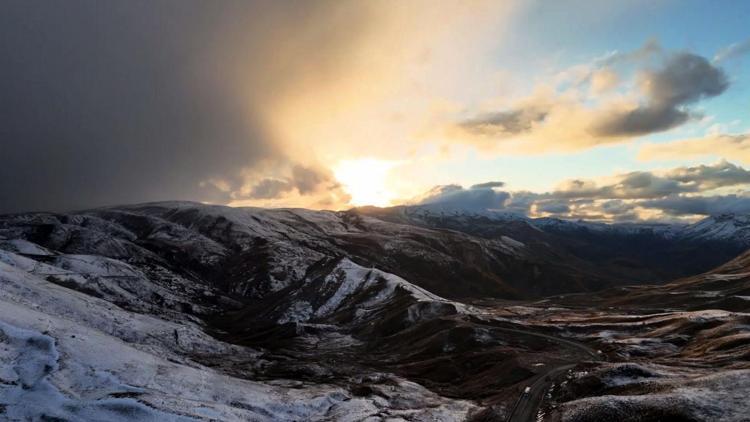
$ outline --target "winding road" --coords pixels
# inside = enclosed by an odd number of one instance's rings
[[[537,414],[546,393],[555,381],[555,379],[569,370],[576,366],[577,362],[567,364],[551,368],[549,371],[539,374],[529,380],[531,383],[527,385],[528,391],[522,392],[508,416],[507,421],[514,422],[536,421]],[[550,335],[520,329],[504,328],[498,328],[499,330],[517,334],[521,334],[543,338],[565,347],[578,350],[594,360],[602,360],[602,356],[594,349],[584,344],[575,341],[564,339]]]

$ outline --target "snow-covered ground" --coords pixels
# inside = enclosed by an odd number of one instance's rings
[[[365,420],[376,415],[390,415],[396,420],[461,420],[476,406],[468,402],[445,399],[416,384],[394,377],[388,389],[373,397],[357,397],[341,387],[323,384],[303,384],[282,380],[260,382],[232,377],[200,364],[190,357],[197,354],[259,356],[255,350],[224,343],[206,334],[200,324],[187,316],[181,321],[128,311],[106,300],[76,291],[45,280],[51,274],[84,282],[89,278],[135,276],[137,271],[124,263],[106,258],[58,256],[51,260],[55,265],[44,264],[6,250],[0,254],[0,408],[9,420],[36,420],[51,419],[91,421],[274,420]],[[33,245],[23,244],[23,252],[38,251]]]
[[[750,388],[750,369],[740,371],[731,371],[689,379],[683,379],[678,382],[670,378],[653,380],[652,393],[633,395],[606,395],[575,400],[564,404],[562,411],[562,420],[581,422],[611,420],[630,422],[646,420],[682,420],[743,422],[748,420],[747,393]],[[612,386],[626,385],[635,381],[651,380],[659,377],[655,375],[640,380],[616,378],[610,380]]]
[[[329,316],[347,306],[351,306],[358,317],[363,317],[374,310],[386,306],[389,301],[393,299],[398,289],[410,295],[415,302],[442,304],[452,306],[456,312],[465,311],[466,305],[444,299],[408,282],[400,277],[372,268],[365,268],[345,258],[340,261],[329,275],[323,279],[313,297],[318,304],[313,304],[301,297],[297,300],[290,301],[294,306],[286,310],[279,320],[281,323],[290,321],[303,322],[313,318],[321,318]],[[367,298],[351,303],[351,299],[362,294]],[[302,293],[290,293],[293,297],[298,294],[302,297]],[[306,296],[311,292],[304,292]],[[414,306],[415,316],[417,311]]]

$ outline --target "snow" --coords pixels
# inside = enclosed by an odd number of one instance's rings
[[[750,273],[742,272],[744,273],[730,274],[708,274],[701,276],[708,280],[726,281],[733,280],[737,280],[745,278],[750,276]]]
[[[258,382],[233,377],[193,361],[190,355],[242,356],[247,365],[262,364],[258,352],[248,348],[226,344],[206,334],[201,327],[187,318],[171,321],[152,315],[129,312],[103,299],[80,293],[45,280],[44,272],[68,270],[37,262],[9,251],[0,252],[0,352],[0,402],[11,419],[63,418],[68,420],[115,421],[128,420],[161,421],[205,420],[244,421],[330,420],[359,421],[387,412],[396,420],[463,420],[476,406],[469,402],[443,398],[416,384],[395,377],[370,397],[355,397],[341,387],[319,383],[289,386],[282,381]],[[63,256],[51,262],[99,276],[110,274],[128,274],[133,268],[116,260],[80,255]]]
[[[636,420],[633,415],[644,417],[647,413],[656,419],[655,414],[662,418],[669,418],[672,414],[675,420],[719,420],[727,422],[736,422],[747,421],[747,392],[750,387],[750,370],[729,371],[680,382],[666,380],[660,383],[669,391],[663,392],[652,392],[648,394],[625,396],[607,395],[576,400],[563,404],[563,421],[587,420]]]
[[[293,305],[286,310],[283,315],[276,321],[280,324],[291,322],[303,322],[309,320],[313,316],[314,312],[311,304],[306,301],[301,300],[293,303]]]
[[[0,249],[7,250],[18,254],[31,255],[42,255],[46,256],[53,255],[53,252],[34,243],[21,239],[11,239],[13,240],[0,241]]]
[[[20,269],[32,273],[39,275],[49,275],[74,276],[74,272],[59,268],[54,266],[39,262],[33,259],[22,256],[12,252],[0,250],[0,262]]]
[[[122,421],[188,421],[194,419],[158,411],[132,398],[104,398],[96,400],[77,399],[66,395],[49,380],[60,368],[58,362],[60,357],[53,338],[35,331],[24,329],[0,322],[0,339],[3,346],[0,355],[0,363],[3,375],[0,388],[0,403],[4,408],[4,415],[10,420],[51,420]],[[120,384],[122,392],[139,393],[139,389]]]
[[[685,228],[681,234],[684,238],[693,239],[722,240],[732,240],[740,242],[747,246],[750,246],[750,216],[746,215],[724,214],[719,215],[710,216]]]
[[[442,298],[414,285],[395,275],[376,269],[363,267],[344,257],[325,280],[326,284],[335,286],[334,294],[330,296],[326,302],[315,311],[315,316],[320,317],[329,315],[340,308],[344,302],[356,292],[364,290],[374,286],[378,283],[384,282],[384,285],[376,295],[358,305],[357,314],[364,315],[368,309],[381,304],[392,298],[398,288],[406,291],[418,302],[426,302],[448,304],[455,306],[459,310],[465,310],[465,305]]]
[[[420,318],[438,315],[445,312],[447,306],[457,312],[469,312],[469,308],[463,304],[445,299],[412,284],[400,277],[374,268],[369,268],[359,265],[347,258],[342,258],[323,280],[307,280],[296,289],[287,294],[287,299],[277,311],[276,323],[294,322],[301,323],[314,319],[321,320],[343,310],[352,310],[357,318],[361,319],[389,305],[399,291],[407,293],[414,302],[407,310],[407,319],[412,322]]]
[[[618,363],[613,365],[609,368],[601,375],[601,379],[604,384],[609,387],[614,387],[635,384],[652,382],[664,378],[677,375],[675,373],[646,366],[634,363]]]
[[[497,222],[516,221],[524,221],[537,230],[573,231],[586,230],[594,232],[603,232],[607,231],[626,235],[630,234],[651,233],[670,239],[707,240],[728,240],[750,246],[750,215],[725,214],[710,216],[690,225],[662,223],[607,223],[578,220],[569,220],[553,217],[530,218],[520,214],[500,210],[480,209],[470,209],[440,204],[428,204],[424,205],[404,207],[403,215],[410,220],[418,223],[440,218],[450,218],[455,221],[468,223],[472,220],[482,218]]]

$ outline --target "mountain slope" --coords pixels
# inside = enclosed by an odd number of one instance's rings
[[[158,203],[100,209],[71,214],[31,214],[0,217],[0,234],[9,238],[23,238],[42,246],[72,254],[87,251],[111,258],[128,257],[129,261],[147,263],[160,271],[172,271],[174,264],[190,271],[183,276],[210,280],[240,297],[264,295],[280,290],[303,278],[307,270],[317,262],[334,257],[350,257],[365,265],[375,266],[408,279],[420,286],[446,297],[500,297],[517,298],[571,291],[591,290],[611,285],[613,280],[554,250],[531,249],[510,237],[486,238],[455,231],[438,230],[405,224],[395,224],[355,213],[299,210],[270,210],[213,206],[190,203]]]
[[[596,290],[617,285],[663,282],[707,271],[733,258],[750,247],[750,238],[742,229],[745,216],[725,216],[719,219],[710,218],[691,226],[660,224],[641,224],[633,223],[611,224],[550,218],[528,218],[520,215],[500,212],[437,208],[430,206],[402,206],[389,208],[376,208],[368,207],[355,210],[356,212],[393,222],[437,229],[445,229],[466,233],[478,238],[491,239],[511,238],[524,244],[529,252],[543,263],[539,268],[566,268],[560,271],[568,275],[579,274],[584,281],[572,283],[582,290]],[[555,294],[548,290],[541,294]]]
[[[725,241],[739,243],[750,249],[750,216],[731,214],[721,214],[714,216],[710,216],[698,222],[686,227],[680,232],[680,236],[687,239],[698,240],[712,240]]]

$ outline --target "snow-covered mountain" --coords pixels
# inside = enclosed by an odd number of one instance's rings
[[[608,223],[580,220],[571,220],[552,217],[530,218],[522,214],[501,210],[486,210],[466,209],[454,206],[446,206],[439,204],[423,205],[401,206],[383,209],[363,208],[363,212],[368,215],[385,216],[390,219],[398,218],[402,221],[420,225],[435,226],[437,222],[449,220],[455,224],[463,223],[469,225],[482,220],[501,224],[513,222],[523,222],[544,231],[573,232],[585,231],[626,235],[651,234],[673,239],[724,241],[750,247],[750,215],[724,214],[707,217],[693,224],[663,223]]]
[[[544,262],[538,266],[542,271],[563,263],[570,264],[565,271],[568,275],[579,274],[579,279],[596,280],[598,289],[611,285],[662,282],[707,271],[733,258],[750,247],[748,234],[741,229],[746,218],[741,216],[726,216],[726,221],[708,218],[694,225],[651,223],[624,223],[612,224],[579,220],[575,221],[555,218],[529,218],[518,214],[488,210],[481,211],[423,205],[386,208],[364,208],[355,210],[361,214],[396,223],[435,229],[456,231],[486,239],[512,239],[522,243],[531,255]],[[590,290],[586,285],[577,285],[580,290]],[[702,227],[701,236],[696,231],[696,227]],[[575,286],[577,282],[565,282],[570,286]],[[549,289],[541,294],[554,294]]]
[[[750,248],[750,215],[720,214],[721,215],[711,216],[686,227],[680,232],[680,236],[687,239],[698,240],[719,240],[739,243]]]
[[[614,414],[598,396],[624,393],[616,389],[597,387],[601,379],[637,391],[639,375],[659,381],[655,386],[680,403],[690,398],[680,385],[711,385],[710,397],[738,397],[747,392],[746,384],[734,382],[732,395],[726,383],[748,373],[742,350],[750,307],[744,273],[749,271],[746,258],[738,258],[717,277],[709,273],[694,284],[623,287],[596,296],[575,294],[540,300],[541,294],[582,292],[623,283],[637,268],[613,275],[633,262],[621,262],[624,237],[642,245],[676,245],[672,256],[697,260],[681,239],[638,230],[614,235],[598,225],[589,230],[549,221],[546,226],[513,217],[420,215],[418,220],[387,210],[355,210],[347,212],[219,207],[186,202],[160,202],[65,213],[31,213],[0,216],[0,420],[151,421],[444,420],[525,420],[540,412],[573,421],[590,413],[600,420]],[[689,416],[711,413],[729,419],[747,413],[745,402],[730,402],[717,409],[704,402],[691,404]],[[654,337],[669,327],[671,343],[650,347],[627,342],[617,330],[630,338]],[[717,346],[715,350],[684,339],[698,330],[712,330],[718,320],[724,328],[701,336]],[[642,408],[670,418],[674,408],[657,401]],[[673,310],[654,308],[674,305],[675,297],[690,298],[690,307]],[[654,366],[653,359],[678,369],[667,371]],[[690,359],[690,369],[682,369],[683,359]],[[715,292],[733,296],[721,301]]]

